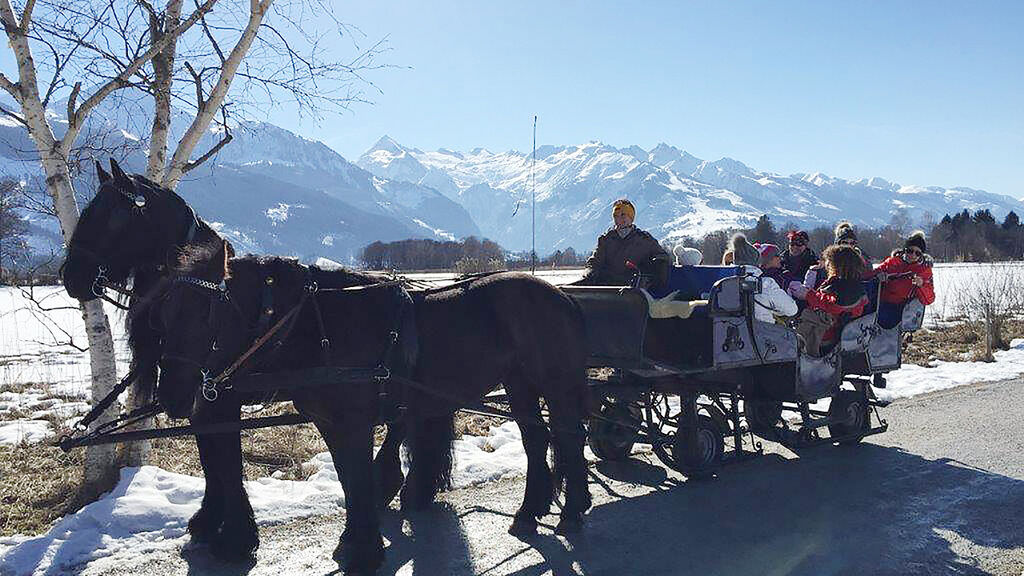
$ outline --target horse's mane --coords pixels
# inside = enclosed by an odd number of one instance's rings
[[[181,249],[177,264],[171,272],[171,276],[193,276],[208,269],[212,260],[218,256],[224,246],[224,240],[216,239],[205,242],[188,245]],[[249,254],[241,257],[232,257],[226,262],[224,270],[224,279],[230,278],[234,267],[258,266],[268,268],[276,274],[289,273],[305,273],[311,269],[303,265],[296,259],[287,257]],[[313,273],[317,282],[327,287],[343,287],[373,284],[379,282],[380,278],[368,273],[340,267],[327,270],[315,268]]]

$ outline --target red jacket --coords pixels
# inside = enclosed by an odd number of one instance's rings
[[[844,280],[834,277],[826,280],[819,289],[807,291],[806,301],[809,308],[822,310],[837,321],[843,314],[851,319],[861,316],[869,302],[860,280]],[[835,340],[840,326],[839,322],[834,322],[831,328],[826,331],[822,338],[823,342],[831,342]]]
[[[932,269],[932,261],[927,256],[914,263],[909,263],[904,260],[901,252],[897,252],[883,262],[871,272],[870,277],[874,277],[880,272],[886,272],[890,277],[882,288],[881,299],[885,303],[900,304],[906,303],[911,297],[915,296],[925,305],[931,305],[935,300],[934,287]],[[923,278],[923,285],[919,287],[913,285],[912,278],[915,274]],[[892,275],[900,275],[893,279]]]

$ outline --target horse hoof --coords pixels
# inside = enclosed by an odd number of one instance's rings
[[[582,531],[583,523],[583,519],[581,515],[570,516],[562,517],[556,527],[555,532],[556,534],[565,536],[577,534]]]
[[[526,514],[517,514],[514,518],[512,523],[508,529],[508,533],[520,539],[527,538],[537,533],[537,521],[532,515]]]
[[[384,549],[382,540],[375,546],[369,546],[370,550],[361,552],[358,547],[351,544],[346,545],[343,539],[335,549],[332,556],[346,576],[372,576],[384,562]]]
[[[256,563],[256,552],[259,546],[259,539],[254,525],[250,528],[239,528],[232,530],[222,529],[210,542],[211,551],[215,557],[223,561],[234,563],[252,564]]]
[[[212,519],[212,514],[208,513],[201,507],[189,520],[187,530],[191,537],[192,542],[200,544],[209,544],[215,537],[220,526],[221,522]]]

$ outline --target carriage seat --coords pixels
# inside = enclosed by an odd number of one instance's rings
[[[707,300],[715,283],[722,279],[741,274],[740,267],[734,266],[710,266],[706,265],[690,266],[674,266],[669,266],[666,284],[651,291],[651,295],[658,300],[673,292],[676,292],[675,300],[691,301],[700,300]]]

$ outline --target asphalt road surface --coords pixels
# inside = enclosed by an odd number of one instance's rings
[[[969,386],[903,400],[884,410],[891,429],[854,447],[819,446],[797,455],[771,444],[765,457],[727,467],[715,479],[690,482],[662,468],[651,455],[639,455],[627,463],[593,465],[590,489],[596,500],[583,535],[568,540],[552,535],[557,516],[546,517],[539,535],[525,543],[505,533],[523,492],[522,478],[450,492],[435,509],[404,521],[394,510],[384,516],[384,531],[389,544],[387,563],[379,574],[448,575],[757,575],[992,574],[1020,576],[1024,567],[1024,380]],[[294,575],[338,573],[330,557],[341,529],[341,514],[263,527],[259,561],[255,567],[234,567],[216,563],[203,547],[125,553],[114,569],[83,566],[78,574]]]

